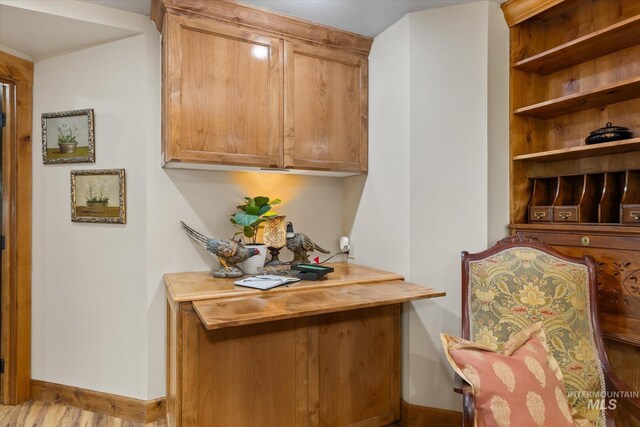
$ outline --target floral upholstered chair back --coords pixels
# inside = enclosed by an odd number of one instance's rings
[[[568,401],[580,415],[598,427],[605,426],[605,413],[597,403],[599,397],[604,395],[606,385],[594,336],[591,306],[592,300],[590,281],[591,276],[586,260],[567,258],[542,245],[526,243],[519,244],[504,244],[502,251],[499,245],[480,254],[464,254],[463,265],[463,282],[468,286],[463,304],[465,315],[463,333],[467,339],[487,345],[497,350],[515,333],[535,322],[542,321],[548,337],[549,348],[560,366],[565,381]]]

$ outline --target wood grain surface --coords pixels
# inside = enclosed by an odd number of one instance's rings
[[[165,65],[164,81],[165,89],[165,161],[213,162],[222,164],[282,167],[282,73],[283,51],[281,40],[220,21],[196,17],[179,17],[168,15],[164,55]]]
[[[40,402],[65,405],[100,414],[145,423],[164,419],[166,414],[165,399],[142,400],[65,385],[36,380],[31,380],[31,391],[32,399]]]
[[[29,401],[16,406],[0,405],[0,425],[10,427],[20,427],[24,426],[35,427],[117,427],[167,427],[167,422],[163,420],[147,423],[118,418],[84,410],[71,406],[61,404],[47,403],[36,401]]]
[[[526,1],[512,1],[504,5],[519,5],[523,10],[530,7],[536,18],[522,21],[511,28],[511,123],[510,128],[511,172],[511,223],[527,223],[527,209],[531,188],[531,177],[557,176],[583,173],[608,172],[640,168],[640,153],[633,140],[614,145],[586,148],[584,139],[592,131],[610,122],[628,127],[637,135],[640,130],[640,79],[640,45],[637,34],[640,29],[640,2],[629,0],[590,0],[586,1],[566,0],[540,13],[534,11],[536,6]],[[529,60],[552,61],[552,67],[548,69],[522,69],[521,65]],[[610,38],[625,40],[621,43],[612,42],[602,43],[597,41]],[[556,58],[554,52],[568,52],[575,53]],[[532,2],[539,5],[545,2]]]
[[[0,357],[5,361],[5,372],[2,376],[1,398],[3,403],[16,404],[29,399],[31,371],[31,268],[32,176],[33,64],[0,51],[0,80],[5,88],[10,88],[10,93],[5,110],[7,117],[7,125],[4,130],[5,136],[2,151],[2,230],[6,245],[2,252],[2,295],[1,320],[2,328]]]
[[[420,299],[445,296],[446,293],[404,282],[383,282],[363,285],[357,284],[326,288],[301,290],[271,294],[268,291],[260,295],[244,296],[211,300],[194,301],[193,307],[208,330],[234,326],[265,322],[344,311],[377,306],[395,304]]]
[[[169,273],[164,275],[164,279],[167,290],[167,295],[170,300],[176,302],[184,302],[238,296],[257,295],[265,291],[237,286],[233,282],[239,279],[222,279],[214,278],[210,272],[189,272],[187,273]],[[269,291],[270,294],[310,288],[314,289],[352,284],[362,284],[403,280],[403,276],[368,267],[347,263],[329,263],[325,265],[335,268],[334,272],[328,274],[326,279],[318,281],[302,281],[294,283],[286,287],[275,288]]]
[[[411,404],[402,399],[402,425],[405,427],[460,427],[463,425],[462,416],[462,412]]]
[[[173,427],[252,427],[258,424],[264,427],[299,426],[388,426],[400,419],[400,399],[401,301],[444,294],[430,289],[400,282],[402,276],[370,268],[337,262],[329,279],[321,282],[302,282],[288,288],[275,288],[267,292],[233,287],[233,279],[213,279],[209,273],[181,273],[164,275],[167,286],[167,394],[168,419]]]
[[[573,40],[528,58],[521,60],[514,64],[514,68],[521,70],[545,75],[575,65],[636,45],[640,43],[640,16],[634,16],[611,25],[602,29]]]
[[[566,1],[567,0],[508,0],[501,6],[508,25],[511,27],[535,16],[553,7]]]
[[[163,30],[164,20],[167,9],[172,13],[192,16],[199,15],[227,21],[239,26],[267,31],[277,35],[303,40],[307,42],[316,43],[361,54],[368,55],[372,44],[373,38],[330,27],[249,5],[241,4],[235,1],[185,0],[152,0],[151,17],[159,31]]]
[[[323,47],[297,42],[286,41],[285,46],[285,167],[296,168],[327,169],[341,171],[367,171],[368,99],[368,62],[366,57]]]

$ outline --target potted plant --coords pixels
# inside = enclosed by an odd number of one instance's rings
[[[257,237],[259,229],[263,228],[262,224],[272,216],[277,216],[277,213],[271,211],[271,206],[281,203],[280,199],[271,199],[265,196],[259,196],[254,198],[246,197],[244,204],[237,206],[238,211],[231,215],[230,221],[234,225],[242,229],[234,234],[234,239],[239,235],[243,235],[247,246],[252,246],[257,248],[261,254],[252,257],[240,264],[244,273],[249,274],[256,274],[261,273],[259,269],[263,267],[265,262],[267,249],[266,245],[257,243]]]
[[[77,126],[74,125],[71,127],[65,123],[58,126],[58,137],[57,139],[60,151],[60,153],[65,154],[70,154],[75,153],[78,144],[76,136],[73,133],[74,129],[76,132],[78,131]]]

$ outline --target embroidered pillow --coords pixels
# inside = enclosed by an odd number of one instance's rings
[[[471,385],[475,396],[476,422],[477,427],[540,426],[573,427],[572,411],[567,401],[561,373],[557,363],[548,350],[542,322],[537,322],[513,335],[504,345],[501,354],[486,346],[442,333],[441,338],[448,361],[456,372]]]

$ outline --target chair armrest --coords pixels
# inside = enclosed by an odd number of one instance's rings
[[[609,394],[606,399],[607,406],[610,400],[615,400],[616,405],[622,404],[636,419],[640,420],[640,398],[636,397],[639,393],[633,390],[613,372],[610,366],[604,368],[604,372],[607,388]]]
[[[471,385],[469,384],[461,377],[456,373],[454,377],[454,385],[453,387],[455,392],[463,395],[463,427],[475,427],[475,408],[474,397]]]

